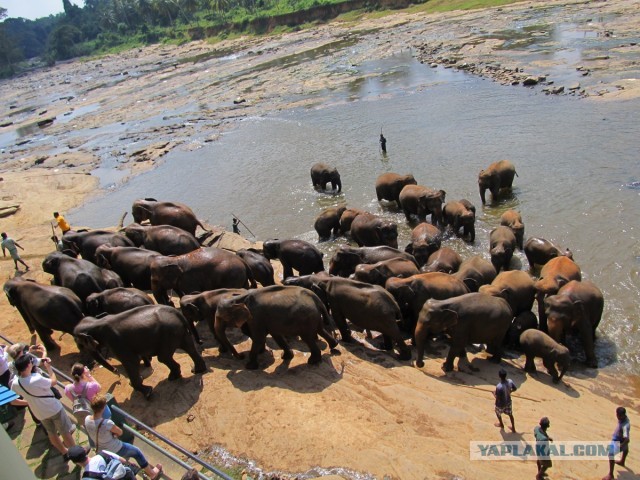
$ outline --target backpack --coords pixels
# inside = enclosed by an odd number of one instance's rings
[[[129,465],[125,465],[117,458],[111,456],[103,451],[104,452],[97,453],[106,461],[106,470],[103,472],[95,472],[85,471],[82,476],[82,480],[88,479],[109,480],[134,480],[137,470],[135,470]]]
[[[90,402],[86,396],[87,384],[85,383],[82,393],[78,395],[72,387],[71,392],[74,398],[72,406],[72,412],[76,419],[80,425],[84,425],[85,418],[92,413],[91,405]]]

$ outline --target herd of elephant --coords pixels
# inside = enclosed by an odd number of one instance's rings
[[[472,243],[475,238],[475,208],[466,200],[444,204],[445,191],[419,186],[412,175],[382,174],[376,183],[377,199],[397,202],[411,222],[415,215],[419,222],[405,251],[397,249],[397,228],[386,228],[385,220],[359,210],[338,207],[326,209],[314,223],[321,238],[331,237],[331,233],[349,235],[359,246],[341,246],[332,257],[326,272],[322,253],[312,244],[299,239],[265,240],[262,250],[244,249],[237,252],[202,246],[195,236],[197,227],[207,230],[187,205],[148,199],[135,200],[131,210],[135,222],[116,232],[104,230],[70,231],[63,235],[61,249],[45,257],[42,270],[54,276],[49,286],[19,277],[6,281],[4,291],[32,333],[36,332],[49,350],[58,347],[52,337],[53,330],[72,334],[84,360],[93,359],[114,373],[118,371],[106,360],[110,355],[118,359],[128,375],[133,388],[149,398],[153,388],[143,384],[139,364],[149,365],[153,356],[170,368],[169,380],[180,378],[180,366],[172,357],[177,348],[184,350],[194,362],[194,374],[208,370],[196,344],[201,342],[195,324],[204,320],[219,344],[219,350],[244,359],[228,339],[226,329],[239,326],[252,341],[246,368],[259,368],[258,355],[264,351],[267,334],[282,348],[285,361],[294,357],[287,337],[299,337],[309,347],[309,364],[321,362],[318,335],[326,341],[332,353],[336,353],[335,325],[343,342],[353,342],[350,326],[381,333],[384,350],[397,350],[400,361],[413,358],[406,338],[410,338],[417,350],[416,366],[423,367],[425,350],[430,338],[447,335],[452,343],[442,369],[450,371],[456,357],[466,361],[466,345],[482,343],[497,362],[506,343],[519,345],[527,356],[526,369],[535,371],[534,356],[540,357],[556,383],[570,364],[569,350],[560,344],[567,333],[578,332],[590,367],[597,367],[593,338],[603,310],[603,295],[593,283],[581,281],[581,274],[569,251],[562,251],[544,239],[532,238],[523,244],[524,225],[516,212],[504,216],[502,225],[491,231],[491,263],[476,255],[463,261],[452,249],[441,246],[446,226]],[[496,202],[501,188],[510,187],[516,170],[508,161],[501,161],[479,174],[481,199],[488,188]],[[314,188],[323,189],[331,181],[333,190],[342,188],[337,170],[317,164],[311,171]],[[514,248],[523,248],[531,267],[543,265],[537,282],[528,272],[507,270]],[[283,285],[276,285],[271,260],[279,260],[283,268]],[[180,297],[180,308],[175,308],[168,293],[172,291]],[[534,300],[538,300],[539,322],[532,310]],[[487,171],[498,171],[498,182],[491,179]]]

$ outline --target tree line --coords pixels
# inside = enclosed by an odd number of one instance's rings
[[[223,25],[242,24],[256,18],[273,16],[307,9],[320,5],[338,3],[345,0],[84,0],[84,7],[76,6],[69,0],[63,0],[64,13],[33,20],[18,18],[7,18],[7,10],[0,7],[0,57],[0,77],[8,77],[37,62],[24,62],[31,59],[41,59],[50,66],[57,60],[64,60],[80,56],[164,41],[181,42],[192,40],[191,31],[195,26],[199,32],[212,27],[216,31],[224,31]]]

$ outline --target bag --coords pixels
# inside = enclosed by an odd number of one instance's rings
[[[58,389],[54,387],[51,387],[51,391],[52,391],[54,397],[59,400],[62,399],[62,395]]]
[[[85,471],[81,479],[117,480],[134,480],[137,472],[129,465],[125,465],[117,458],[115,458],[104,452],[98,454],[106,461],[106,470],[103,472],[93,472]]]
[[[71,390],[74,400],[72,406],[72,410],[73,414],[77,420],[80,425],[84,425],[84,421],[86,417],[92,413],[91,405],[89,401],[86,397],[87,383],[85,385],[80,395],[76,394],[74,389]]]

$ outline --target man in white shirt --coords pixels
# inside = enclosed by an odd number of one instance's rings
[[[67,449],[75,444],[72,434],[76,427],[68,417],[61,402],[52,394],[51,387],[57,383],[56,376],[51,367],[51,362],[48,357],[41,360],[41,364],[48,374],[49,378],[35,372],[36,368],[33,355],[25,354],[14,361],[18,375],[12,380],[11,389],[26,400],[34,416],[41,421],[47,432],[50,442],[64,457],[65,461],[68,461]]]

